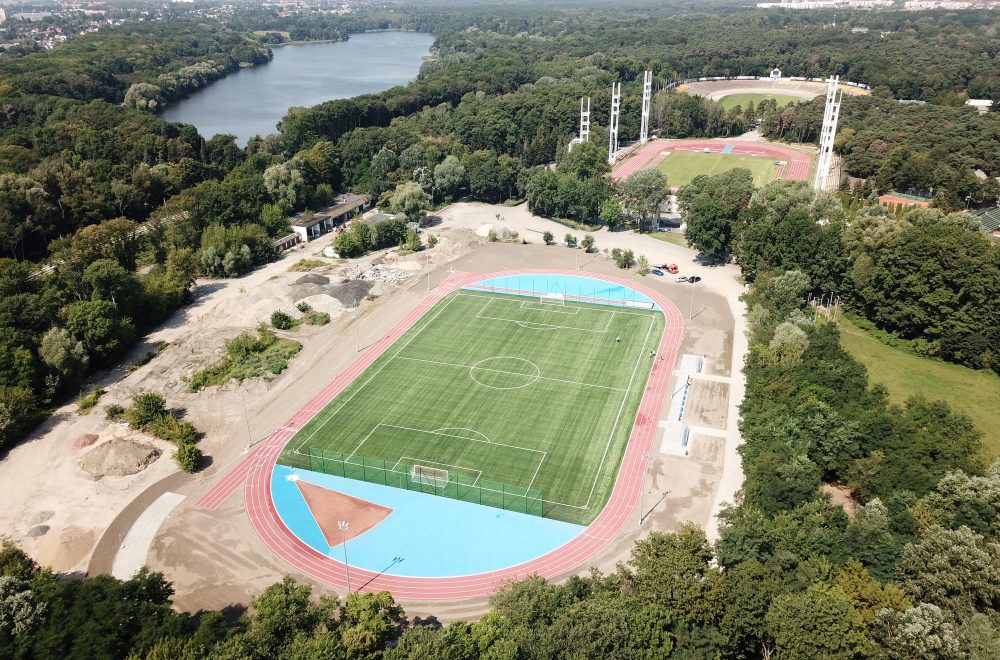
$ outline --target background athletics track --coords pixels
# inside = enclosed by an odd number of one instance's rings
[[[552,579],[584,564],[619,533],[632,516],[639,498],[644,474],[643,456],[652,448],[661,410],[666,399],[683,329],[683,317],[674,304],[661,293],[618,277],[575,271],[534,269],[484,273],[453,273],[386,334],[366,349],[349,367],[339,374],[283,425],[258,445],[195,502],[196,506],[214,510],[242,485],[249,519],[267,546],[295,569],[313,578],[341,588],[346,587],[345,564],[309,547],[290,532],[276,512],[270,490],[271,474],[281,450],[297,431],[318,413],[442,298],[453,291],[481,280],[521,274],[557,274],[591,277],[632,288],[653,300],[663,311],[666,321],[657,352],[664,360],[652,360],[651,373],[641,400],[616,481],[608,501],[598,516],[582,533],[559,548],[522,564],[490,572],[463,576],[430,578],[397,576],[350,567],[353,587],[371,591],[388,590],[395,598],[405,600],[456,599],[489,595],[505,581],[537,575]]]
[[[612,177],[616,181],[624,179],[643,168],[657,166],[665,157],[664,151],[689,151],[704,152],[706,148],[713,153],[722,153],[727,146],[732,147],[725,153],[735,155],[761,156],[788,162],[776,172],[775,179],[805,181],[809,179],[813,156],[807,153],[773,143],[755,142],[744,142],[728,139],[694,139],[676,140],[656,139],[639,148],[613,168]]]

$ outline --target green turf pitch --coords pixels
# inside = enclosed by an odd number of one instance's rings
[[[751,171],[756,186],[761,186],[773,180],[778,167],[772,158],[730,154],[679,151],[672,151],[658,166],[667,176],[668,186],[683,186],[688,184],[697,176],[703,174],[717,174],[737,168],[744,168]]]
[[[719,103],[727,110],[739,106],[745,110],[748,105],[752,100],[756,108],[763,100],[773,99],[777,102],[777,106],[781,108],[785,106],[789,103],[797,103],[806,102],[806,99],[795,96],[778,94],[760,93],[744,93],[740,94],[730,94],[719,99]]]
[[[445,297],[290,440],[279,460],[286,465],[309,468],[309,447],[385,462],[389,465],[418,465],[541,491],[547,516],[582,524],[590,522],[601,509],[610,493],[647,379],[664,324],[661,312],[581,303],[554,304],[534,298],[462,290]]]

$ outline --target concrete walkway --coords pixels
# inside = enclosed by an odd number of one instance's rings
[[[458,203],[445,208],[439,214],[445,226],[466,228],[485,236],[484,226],[504,227],[517,232],[529,242],[541,243],[543,233],[549,231],[560,244],[567,233],[580,240],[588,233],[594,237],[596,249],[603,251],[615,248],[630,249],[638,256],[645,255],[651,264],[677,263],[681,275],[700,275],[703,280],[692,286],[692,303],[688,314],[697,314],[697,291],[701,286],[724,297],[728,302],[734,321],[733,343],[723,472],[705,531],[710,541],[717,540],[719,531],[717,515],[725,503],[734,503],[736,494],[743,482],[741,459],[737,451],[742,442],[738,427],[739,407],[745,392],[745,381],[742,371],[748,344],[746,333],[745,304],[739,299],[744,290],[739,267],[733,264],[709,265],[700,262],[693,250],[630,231],[611,232],[604,228],[594,232],[579,231],[531,214],[525,204],[514,207],[476,203]],[[603,255],[588,254],[576,249],[579,267],[585,270],[589,260],[604,259]],[[571,258],[570,248],[553,246],[553,249],[565,249]]]
[[[172,510],[184,500],[185,496],[172,492],[166,492],[161,495],[137,518],[128,532],[115,557],[110,574],[119,579],[126,580],[130,578],[144,566],[152,543],[160,527]]]

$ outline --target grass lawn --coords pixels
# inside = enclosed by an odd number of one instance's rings
[[[286,445],[279,462],[296,467],[331,470],[316,462],[317,450],[336,452],[358,463],[382,465],[391,470],[366,479],[409,487],[425,478],[427,486],[482,487],[483,503],[499,490],[491,481],[505,484],[517,491],[539,490],[543,515],[576,523],[589,523],[603,507],[614,481],[651,366],[650,351],[655,349],[665,323],[660,312],[578,303],[556,305],[531,298],[462,290],[445,297],[308,424]]]
[[[969,415],[983,434],[984,453],[991,461],[1000,458],[1000,378],[989,371],[977,371],[958,365],[927,359],[883,344],[852,324],[845,318],[840,326],[843,345],[848,352],[865,365],[873,383],[881,383],[886,386],[893,401],[901,403],[910,396],[920,395],[932,400],[945,400],[955,409]]]
[[[684,234],[678,229],[668,232],[654,231],[647,234],[648,236],[661,241],[674,244],[685,248],[689,247],[686,241]]]
[[[715,153],[672,151],[658,166],[667,176],[668,186],[683,186],[688,184],[697,176],[703,174],[717,174],[737,168],[749,169],[753,174],[755,186],[761,186],[773,180],[777,169],[773,159],[765,157]]]
[[[724,108],[728,110],[738,105],[745,109],[751,100],[756,107],[763,100],[773,99],[776,101],[779,108],[786,106],[789,103],[800,103],[807,100],[796,96],[768,93],[743,93],[741,94],[733,94],[722,97],[719,101]]]

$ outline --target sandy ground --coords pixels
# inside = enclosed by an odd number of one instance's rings
[[[294,284],[305,274],[288,270],[299,258],[318,258],[331,237],[323,237],[238,280],[199,282],[197,300],[152,333],[123,363],[134,360],[162,341],[170,346],[145,366],[128,375],[121,369],[105,374],[94,381],[109,390],[93,413],[80,416],[68,405],[0,462],[0,477],[8,487],[9,505],[0,510],[0,527],[33,556],[60,571],[109,571],[118,547],[134,521],[162,492],[175,491],[188,497],[165,521],[154,541],[147,563],[174,582],[176,606],[189,612],[246,603],[289,569],[268,551],[251,528],[239,493],[212,513],[190,506],[197,495],[239,458],[248,443],[265,438],[356,356],[356,340],[363,346],[379,337],[417,304],[427,288],[446,278],[448,268],[480,272],[523,267],[556,267],[622,274],[604,254],[588,254],[561,246],[543,246],[541,233],[585,235],[528,213],[526,208],[457,203],[441,212],[441,224],[428,230],[442,239],[435,249],[400,259],[391,254],[374,256],[383,267],[406,276],[401,283],[374,282],[371,300],[363,300],[356,312],[339,300],[324,299],[333,322],[323,327],[305,327],[293,335],[304,347],[282,376],[269,383],[260,380],[189,393],[183,378],[220,356],[224,340],[253,327],[277,308],[292,309],[297,300],[315,294],[315,284]],[[667,293],[689,319],[680,352],[706,355],[706,372],[732,378],[728,393],[715,388],[699,418],[705,426],[722,425],[729,430],[698,438],[690,457],[653,456],[641,509],[649,513],[640,531],[638,507],[634,528],[606,547],[594,563],[605,571],[627,557],[634,539],[652,529],[670,530],[686,519],[705,526],[711,537],[718,530],[714,515],[722,501],[731,501],[743,478],[738,458],[737,406],[743,395],[741,367],[746,345],[738,268],[701,264],[691,250],[632,233],[599,231],[594,234],[599,251],[621,246],[645,255],[653,262],[677,262],[682,273],[702,275],[699,285],[677,284],[670,278],[636,278]],[[86,433],[108,433],[102,410],[109,403],[126,403],[132,392],[150,388],[165,392],[170,406],[181,408],[206,435],[202,446],[211,463],[203,473],[192,478],[177,472],[166,445],[162,457],[137,475],[95,480],[79,468],[79,456],[88,449],[71,448]],[[484,610],[484,600],[455,603],[407,603],[410,616],[434,615],[443,620],[476,616]],[[487,243],[484,238],[491,224],[519,232],[531,245]],[[356,262],[329,261],[331,266],[317,272],[335,284]],[[360,264],[368,269],[371,257]]]

